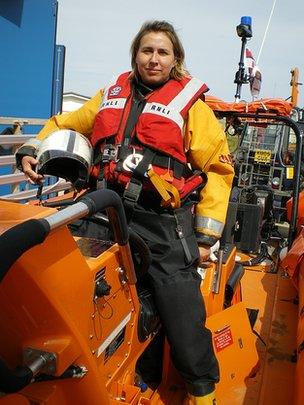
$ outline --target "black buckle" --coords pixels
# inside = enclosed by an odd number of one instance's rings
[[[138,181],[134,179],[131,179],[125,189],[123,195],[124,200],[129,203],[133,205],[136,204],[139,198],[140,194],[142,190],[142,184]]]
[[[102,162],[105,163],[107,163],[114,160],[115,161],[117,161],[118,152],[121,145],[118,145],[106,144],[103,150],[102,158]]]

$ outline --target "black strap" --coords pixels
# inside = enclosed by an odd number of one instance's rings
[[[127,209],[128,213],[128,217],[131,217],[133,212],[134,207],[138,200],[140,196],[142,189],[142,181],[148,169],[148,167],[151,163],[155,152],[149,149],[145,149],[142,160],[141,161],[134,170],[132,174],[131,178],[123,194],[125,208]]]
[[[172,170],[175,178],[179,179],[184,176],[184,177],[188,177],[194,173],[189,169],[187,165],[184,164],[169,156],[159,154],[155,151],[149,148],[145,148],[143,152],[143,159],[139,164],[134,171],[134,176],[141,178],[145,175],[148,169],[150,164],[164,168]]]
[[[134,170],[133,173],[132,177],[138,178],[142,179],[144,177],[148,170],[150,163],[151,165],[153,161],[156,154],[156,152],[148,148],[145,148],[143,152],[143,158]]]
[[[131,143],[132,136],[134,129],[139,117],[143,110],[146,104],[146,99],[138,94],[139,93],[134,91],[134,94],[132,102],[131,108],[126,124],[123,136],[122,146],[127,146]]]
[[[96,182],[96,189],[105,189],[107,188],[107,184],[106,180],[104,176],[104,167],[100,165],[100,169]]]
[[[163,168],[167,168],[172,170],[175,178],[179,179],[184,176],[187,172],[187,168],[188,166],[169,156],[156,154],[155,155],[152,163],[156,166],[162,167]]]
[[[132,177],[129,182],[123,193],[123,202],[125,209],[128,222],[129,222],[133,215],[134,207],[136,204],[140,196],[142,189],[142,185],[141,181],[137,179]]]

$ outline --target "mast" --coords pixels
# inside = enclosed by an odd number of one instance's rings
[[[242,16],[240,24],[236,28],[237,34],[241,39],[242,43],[240,56],[239,67],[236,73],[234,82],[237,86],[235,97],[235,102],[239,102],[241,95],[241,88],[243,84],[247,84],[249,81],[249,76],[245,72],[245,67],[244,62],[245,52],[247,41],[247,39],[252,37],[252,30],[251,25],[252,19],[248,16]]]
[[[299,93],[298,86],[302,84],[303,83],[299,83],[299,69],[296,67],[290,71],[291,75],[291,79],[290,83],[291,89],[291,94],[290,98],[293,109],[295,107],[297,107],[298,101],[298,95]]]

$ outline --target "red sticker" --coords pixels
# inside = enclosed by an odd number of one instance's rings
[[[217,353],[218,352],[229,346],[233,344],[233,340],[230,327],[219,332],[213,337],[215,349]]]
[[[228,164],[233,165],[232,155],[230,154],[226,155],[222,154],[219,157],[219,161],[223,163],[227,163]]]
[[[118,96],[122,89],[122,87],[116,85],[109,87],[109,93],[108,91],[109,98]]]

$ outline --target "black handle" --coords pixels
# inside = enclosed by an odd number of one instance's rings
[[[0,283],[14,262],[25,252],[29,249],[43,242],[49,233],[50,231],[50,227],[47,221],[43,219],[32,219],[19,224],[11,228],[1,235],[0,240],[0,255],[1,259],[0,264]]]

